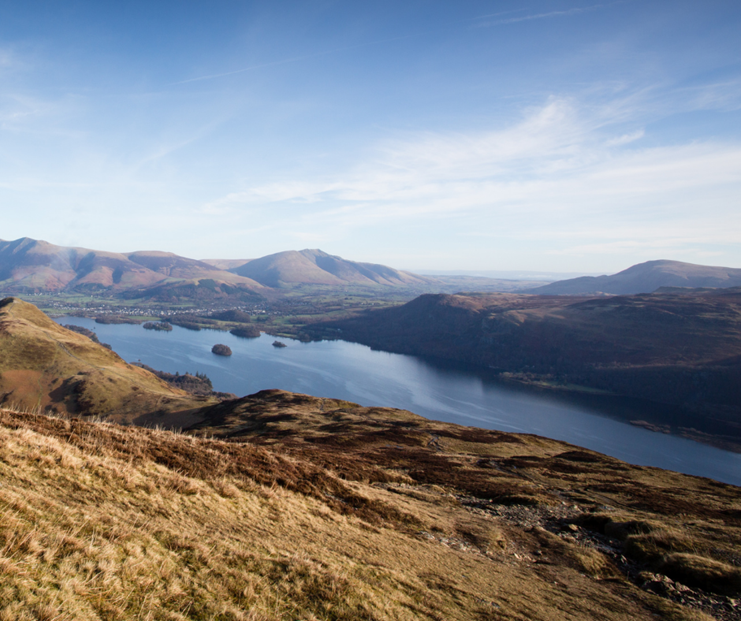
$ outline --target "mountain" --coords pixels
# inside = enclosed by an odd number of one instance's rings
[[[94,415],[121,422],[154,423],[179,426],[199,420],[189,414],[194,410],[215,402],[213,398],[195,397],[172,387],[146,370],[127,364],[118,355],[81,334],[63,328],[31,304],[15,298],[6,298],[0,302],[0,404],[25,409],[51,412],[61,415]]]
[[[81,248],[63,247],[28,238],[12,241],[0,241],[0,291],[7,293],[84,293],[105,292],[128,298],[146,298],[164,302],[175,301],[181,298],[209,300],[220,297],[239,297],[243,299],[260,299],[267,288],[287,288],[305,285],[410,287],[419,286],[446,287],[444,283],[381,265],[349,261],[318,250],[287,251],[252,260],[217,260],[200,261],[165,252],[143,251],[128,253],[112,253]]]
[[[382,350],[411,355],[428,356],[483,366],[511,378],[558,390],[595,389],[616,395],[645,399],[660,405],[651,408],[652,423],[677,433],[737,450],[741,448],[741,288],[589,298],[503,294],[423,295],[400,307],[370,311],[353,318],[316,324],[305,329],[315,338],[328,337],[358,342]]]
[[[81,248],[67,248],[28,238],[23,238],[13,241],[0,241],[0,289],[11,292],[59,292],[65,290],[87,291],[109,288],[145,287],[166,279],[166,275],[151,270],[132,261],[124,254],[93,251]]]
[[[378,285],[401,286],[427,284],[435,280],[400,271],[383,265],[350,261],[337,256],[330,255],[320,250],[306,250],[298,251],[285,251],[252,260],[230,271],[256,281],[268,287],[283,288],[300,285],[351,285],[374,286]]]
[[[741,269],[708,266],[665,260],[657,260],[638,264],[611,276],[582,277],[558,281],[547,285],[530,289],[524,292],[546,295],[579,295],[601,293],[621,295],[651,293],[662,287],[716,288],[741,287]]]
[[[128,253],[113,253],[81,248],[62,247],[28,238],[12,241],[0,241],[0,290],[9,293],[61,292],[76,293],[111,292],[115,294],[124,293],[129,297],[160,297],[168,299],[182,295],[213,297],[217,295],[240,295],[259,298],[263,286],[254,281],[214,267],[206,263],[169,253],[154,251],[144,251]]]
[[[584,621],[736,619],[741,580],[737,559],[741,543],[741,489],[701,478],[636,466],[558,441],[429,421],[408,412],[270,390],[214,408],[206,424],[186,434],[0,410],[0,498],[2,502],[0,616],[5,619],[311,619],[333,621],[399,619]]]

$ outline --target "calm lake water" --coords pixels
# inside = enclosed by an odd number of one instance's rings
[[[89,319],[66,317],[57,321],[91,328],[127,362],[139,361],[156,369],[174,373],[207,373],[215,389],[244,396],[263,389],[276,388],[323,397],[343,399],[361,404],[402,408],[431,419],[497,430],[538,434],[592,449],[638,465],[654,466],[741,485],[741,455],[725,451],[677,437],[648,431],[610,418],[610,414],[628,408],[633,419],[641,419],[642,404],[618,399],[590,397],[572,398],[504,385],[484,371],[443,364],[415,357],[376,351],[362,345],[339,341],[303,343],[281,338],[287,348],[273,348],[274,337],[264,335],[256,339],[242,339],[225,332],[206,330],[198,332],[175,327],[171,333],[145,330],[139,325],[103,325]],[[227,344],[233,351],[232,357],[221,357],[210,353],[215,343]]]

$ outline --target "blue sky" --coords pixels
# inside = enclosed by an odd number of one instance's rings
[[[27,236],[55,243],[116,251],[159,249],[197,258],[252,258],[287,249],[318,248],[350,259],[377,262],[413,270],[534,270],[611,273],[657,257],[741,268],[741,4],[736,1],[444,1],[74,2],[0,2],[0,239]]]

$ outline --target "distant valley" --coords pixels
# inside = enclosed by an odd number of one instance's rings
[[[488,368],[504,379],[547,389],[573,392],[595,390],[662,404],[644,424],[652,429],[669,431],[735,450],[741,449],[741,357],[741,270],[668,261],[653,261],[637,265],[612,276],[584,277],[533,287],[532,283],[461,276],[421,276],[378,264],[355,262],[317,250],[287,251],[251,260],[196,260],[156,251],[121,254],[57,246],[26,238],[0,244],[0,288],[5,294],[61,296],[72,301],[62,310],[114,322],[123,321],[130,309],[138,317],[158,317],[192,330],[207,329],[237,330],[244,337],[263,333],[306,340],[341,339],[392,352],[440,358]],[[71,403],[93,380],[89,377],[49,389],[59,402]]]

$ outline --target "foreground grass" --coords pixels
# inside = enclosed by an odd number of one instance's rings
[[[690,611],[636,588],[596,551],[563,543],[555,536],[535,529],[529,536],[542,539],[549,560],[539,565],[523,559],[523,536],[496,519],[461,507],[451,494],[435,486],[411,486],[405,472],[388,472],[386,486],[344,481],[329,470],[271,448],[187,436],[164,431],[56,418],[0,410],[0,620],[197,619],[252,620],[295,619],[653,619],[708,619],[703,613]]]
[[[314,500],[276,486],[261,485],[247,478],[223,476],[207,480],[187,476],[147,460],[136,463],[107,455],[103,444],[93,456],[63,441],[26,429],[1,429],[0,434],[0,511],[2,515],[0,565],[0,619],[205,619],[342,618],[411,617],[398,607],[412,594],[392,603],[371,585],[394,579],[393,572],[362,569],[322,546],[338,530],[362,541],[368,538],[360,527]],[[149,438],[172,436],[164,432],[150,432]],[[299,537],[306,545],[295,545]]]

